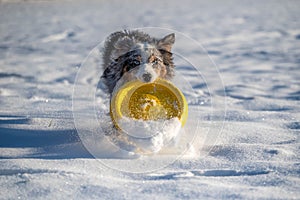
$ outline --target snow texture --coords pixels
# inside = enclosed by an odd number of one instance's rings
[[[181,123],[178,118],[173,118],[165,120],[166,119],[143,121],[145,120],[136,120],[126,117],[122,117],[118,123],[124,133],[125,131],[127,136],[128,135],[127,139],[137,145],[137,149],[138,148],[145,152],[154,153],[158,152],[165,146],[172,142],[172,140],[176,140],[177,137],[181,128]],[[119,148],[123,149],[122,147]]]
[[[300,199],[300,154],[299,144],[300,122],[300,28],[299,14],[300,2],[295,0],[281,1],[240,1],[236,0],[222,1],[131,1],[0,1],[0,199],[187,199]],[[114,31],[140,27],[162,27],[167,29],[147,29],[151,35],[162,37],[173,30],[177,31],[174,51],[183,53],[175,54],[177,84],[187,98],[190,113],[184,131],[176,142],[178,146],[160,151],[156,154],[136,156],[127,151],[106,145],[102,132],[96,129],[110,123],[108,113],[103,101],[106,97],[98,91],[88,91],[98,84],[98,71],[84,71],[81,66],[97,66],[99,49],[95,47]],[[199,45],[204,47],[218,69],[210,62],[206,53]],[[95,120],[89,110],[97,111]],[[192,66],[201,66],[198,74]],[[78,97],[74,102],[73,94]]]

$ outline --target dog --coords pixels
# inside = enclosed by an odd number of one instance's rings
[[[164,79],[171,80],[174,76],[174,69],[173,56],[171,52],[172,47],[175,41],[175,34],[173,33],[166,36],[161,39],[159,39],[152,37],[146,33],[135,30],[133,31],[126,30],[113,33],[108,37],[104,44],[103,57],[103,67],[104,71],[101,78],[106,86],[109,93],[112,94],[115,88],[120,86],[129,81],[136,79],[146,83],[155,81],[158,77]]]
[[[142,82],[149,83],[153,82],[158,78],[170,80],[175,76],[174,69],[173,55],[171,51],[175,40],[175,34],[172,33],[160,39],[155,38],[143,32],[135,30],[133,31],[125,30],[113,33],[108,37],[104,44],[102,57],[103,59],[103,72],[101,79],[111,97],[114,92],[120,87],[127,82],[138,79]],[[157,134],[150,140],[146,141],[142,139],[133,137],[126,134],[122,134],[114,127],[112,127],[111,131],[105,135],[109,136],[110,140],[118,146],[122,147],[121,149],[128,151],[137,151],[131,149],[140,149],[142,153],[146,151],[157,152],[162,148],[163,142],[161,138],[164,137],[161,132]]]

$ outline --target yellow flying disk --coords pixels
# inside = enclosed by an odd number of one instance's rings
[[[152,83],[144,83],[138,80],[131,81],[121,86],[118,90],[114,92],[111,100],[110,111],[111,117],[113,122],[116,127],[120,129],[117,121],[123,117],[132,118],[138,120],[150,120],[169,119],[177,117],[181,121],[182,127],[186,122],[188,114],[188,105],[184,96],[179,89],[170,82],[166,80],[162,79],[158,79]]]

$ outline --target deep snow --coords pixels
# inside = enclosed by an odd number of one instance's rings
[[[26,1],[0,2],[0,199],[134,199],[138,198],[153,199],[300,199],[300,160],[299,156],[300,104],[300,24],[298,11],[300,7],[299,1],[193,1],[177,2],[157,1],[144,2],[134,1]],[[153,156],[142,156],[138,158],[107,146],[98,130],[103,114],[99,110],[107,108],[100,103],[103,99],[99,91],[93,91],[91,97],[88,88],[94,89],[99,80],[97,70],[84,73],[83,66],[98,67],[97,52],[94,48],[112,32],[125,28],[135,28],[140,27],[159,27],[173,29],[177,32],[175,63],[177,67],[178,84],[187,97],[191,114],[177,148],[172,148]],[[168,31],[148,29],[151,33],[161,37]],[[181,32],[202,44],[204,51],[197,42],[183,39]],[[206,55],[205,49],[218,67],[219,73]],[[194,72],[192,65],[200,65],[200,74]],[[78,101],[72,105],[73,89]],[[95,110],[100,112],[91,116]],[[193,146],[186,145],[194,141]]]

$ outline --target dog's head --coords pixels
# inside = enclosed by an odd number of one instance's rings
[[[114,56],[118,57],[116,61],[122,63],[122,71],[123,75],[129,73],[134,76],[138,79],[143,82],[152,82],[159,77],[167,79],[171,78],[173,75],[173,65],[171,49],[175,41],[175,34],[171,34],[159,40],[146,41],[142,42],[141,41],[137,41],[133,38],[127,37],[123,38],[115,44],[115,49]]]
[[[119,31],[121,32],[116,32],[110,35],[104,45],[103,62],[104,71],[102,77],[110,93],[112,93],[117,83],[123,77],[123,81],[128,81],[136,78],[143,82],[152,82],[159,77],[166,79],[171,79],[174,75],[174,65],[171,50],[175,40],[175,34],[170,34],[161,39],[152,38],[148,34],[138,31]]]

